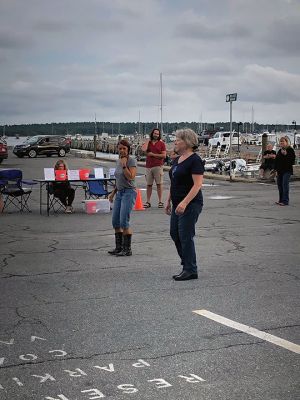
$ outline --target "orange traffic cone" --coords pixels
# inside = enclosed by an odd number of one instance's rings
[[[144,206],[143,205],[141,193],[140,189],[137,189],[137,195],[135,205],[133,209],[133,210],[140,211],[144,210]]]

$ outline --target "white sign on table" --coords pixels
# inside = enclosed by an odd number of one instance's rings
[[[55,175],[54,168],[44,168],[44,179],[48,181],[55,181]]]
[[[80,180],[79,170],[68,170],[68,180]]]
[[[96,180],[97,179],[104,179],[104,172],[102,167],[98,168],[100,167],[96,168],[94,168],[94,172]]]
[[[114,178],[115,176],[115,169],[117,168],[109,168],[109,176],[110,178]]]

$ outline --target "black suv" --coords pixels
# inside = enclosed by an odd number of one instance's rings
[[[70,139],[66,138],[62,136],[34,136],[29,138],[22,144],[14,146],[13,153],[21,158],[25,156],[29,156],[30,158],[34,158],[38,155],[45,155],[49,157],[54,154],[64,157],[70,150]]]

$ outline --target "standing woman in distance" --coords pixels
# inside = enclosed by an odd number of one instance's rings
[[[182,272],[173,276],[173,280],[180,281],[194,279],[198,279],[196,256],[194,241],[195,231],[195,226],[203,206],[203,198],[201,190],[203,181],[204,167],[203,161],[195,152],[198,147],[198,138],[195,132],[190,129],[181,129],[176,131],[175,150],[179,156],[175,159],[169,172],[171,183],[170,190],[165,209],[167,214],[171,215],[170,226],[170,235],[175,244],[176,249],[181,260]]]
[[[275,168],[277,175],[277,183],[279,194],[279,201],[275,203],[281,206],[287,206],[289,203],[289,182],[290,178],[293,173],[293,166],[295,163],[295,154],[294,149],[290,145],[289,141],[287,137],[281,137],[279,143],[280,148],[276,155],[275,162]]]
[[[115,249],[108,251],[109,254],[119,256],[131,256],[132,252],[131,248],[132,230],[130,227],[130,215],[134,205],[137,196],[135,179],[136,173],[136,160],[130,156],[130,145],[127,140],[123,139],[118,144],[119,159],[117,161],[115,173],[116,183],[116,187],[110,194],[108,197],[111,203],[115,197],[112,214],[112,224],[115,231]]]

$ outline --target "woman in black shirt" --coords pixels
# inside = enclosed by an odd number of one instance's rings
[[[293,173],[293,166],[295,163],[295,153],[293,149],[290,145],[287,137],[282,137],[279,142],[280,148],[278,152],[275,159],[275,168],[277,175],[277,182],[279,193],[279,201],[275,203],[282,206],[287,206],[289,203],[289,182],[290,178]]]
[[[181,129],[176,132],[175,151],[180,155],[174,161],[169,173],[171,185],[165,209],[167,214],[171,215],[170,228],[170,234],[175,244],[183,269],[181,273],[173,276],[174,280],[178,281],[194,279],[198,278],[195,247],[194,243],[195,229],[195,225],[202,210],[203,204],[203,199],[201,189],[203,180],[204,166],[201,159],[195,152],[198,146],[198,138],[194,131],[190,129]]]

